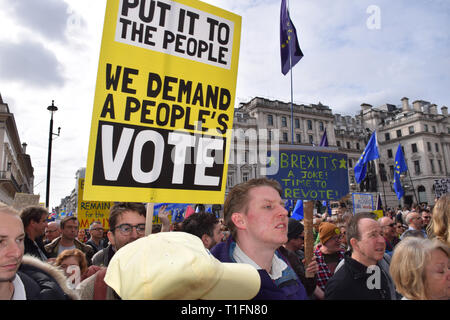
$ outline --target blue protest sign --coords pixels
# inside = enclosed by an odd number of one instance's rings
[[[277,157],[269,155],[271,161],[278,161],[278,173],[271,175],[265,175],[269,178],[277,180],[281,185],[283,189],[283,199],[320,200],[338,200],[345,196],[349,193],[347,158],[347,154],[306,150],[280,150]]]

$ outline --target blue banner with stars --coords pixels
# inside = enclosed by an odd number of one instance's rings
[[[310,151],[292,150],[280,150],[276,159],[269,153],[270,162],[278,161],[278,172],[273,175],[268,175],[265,177],[277,180],[283,189],[282,199],[305,200],[338,200],[345,196],[349,193],[348,173],[347,158],[347,154]]]

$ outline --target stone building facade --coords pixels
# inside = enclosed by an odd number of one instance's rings
[[[235,111],[233,128],[234,144],[230,154],[230,164],[228,170],[227,190],[235,184],[260,176],[260,162],[254,160],[261,147],[261,142],[267,133],[267,143],[294,144],[309,146],[318,145],[326,128],[329,146],[347,154],[348,160],[350,192],[370,192],[382,195],[383,202],[390,207],[401,205],[410,205],[415,202],[434,204],[434,179],[450,178],[450,122],[446,107],[442,105],[440,114],[435,104],[420,100],[415,101],[410,106],[408,98],[401,99],[401,105],[386,104],[378,107],[374,107],[366,103],[361,104],[360,112],[353,117],[333,114],[331,108],[320,103],[307,105],[293,105],[292,116],[290,103],[255,97],[246,103],[242,103]],[[356,184],[353,168],[360,156],[371,134],[376,128],[380,157],[372,166],[373,172],[368,173],[372,180],[370,184]],[[405,196],[399,202],[393,190],[393,172],[395,155],[398,144],[402,145],[410,174],[402,175],[401,180],[405,190]],[[239,145],[236,141],[242,141],[244,138],[247,143]],[[274,134],[273,129],[278,129],[279,137]],[[251,139],[256,139],[257,143],[251,143]],[[291,131],[293,125],[293,140]]]
[[[10,112],[8,104],[4,102],[0,94],[0,201],[11,206],[16,193],[22,193],[33,194],[34,190],[34,169],[32,165],[30,156],[26,152],[27,143],[21,144],[20,139],[16,125],[14,114]]]

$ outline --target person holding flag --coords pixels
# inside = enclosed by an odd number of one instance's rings
[[[354,168],[355,178],[357,183],[360,184],[364,179],[366,175],[367,169],[367,162],[380,158],[378,149],[378,145],[376,135],[376,129],[372,134],[364,150]]]

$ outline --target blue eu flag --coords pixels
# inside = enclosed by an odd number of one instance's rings
[[[303,200],[297,200],[297,202],[292,214],[291,218],[298,220],[302,220],[304,218],[303,205]]]
[[[303,56],[303,54],[301,50],[298,42],[296,30],[290,18],[288,10],[286,4],[286,0],[282,0],[281,4],[280,21],[280,45],[282,73],[286,75],[292,67],[294,67]]]
[[[404,191],[401,184],[400,178],[400,174],[408,170],[408,169],[402,150],[400,143],[399,145],[396,154],[395,160],[394,171],[394,190],[399,200],[403,197],[404,193]]]
[[[356,182],[359,184],[364,180],[366,174],[367,168],[367,163],[380,157],[377,144],[376,131],[374,131],[371,136],[367,145],[359,159],[354,168]]]

